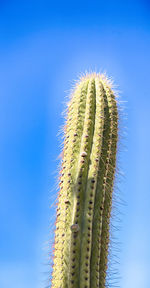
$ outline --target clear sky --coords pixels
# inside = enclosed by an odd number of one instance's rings
[[[150,186],[149,182],[150,160],[149,146],[150,106],[150,5],[149,1],[93,1],[46,1],[30,0],[22,1],[0,0],[0,7],[0,288],[45,288],[48,283],[43,280],[48,279],[49,275],[50,267],[46,265],[52,237],[55,217],[54,203],[57,195],[57,181],[61,138],[57,135],[64,122],[62,113],[65,108],[66,97],[69,93],[75,79],[83,72],[93,70],[99,72],[106,72],[108,76],[112,76],[119,92],[124,110],[121,123],[120,141],[119,170],[125,177],[118,177],[118,193],[125,203],[118,205],[114,203],[119,209],[120,224],[114,223],[119,230],[114,251],[119,258],[118,271],[120,277],[112,287],[133,288],[150,288],[150,224]]]

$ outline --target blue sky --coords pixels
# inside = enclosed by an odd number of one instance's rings
[[[48,283],[43,281],[50,275],[42,273],[51,269],[46,265],[48,253],[47,247],[51,241],[53,234],[55,214],[54,206],[57,190],[57,180],[61,139],[57,135],[64,122],[62,113],[65,107],[66,98],[75,79],[86,70],[106,71],[108,76],[112,76],[117,87],[120,92],[120,98],[123,102],[124,112],[122,117],[120,134],[121,136],[119,162],[120,171],[124,173],[126,177],[118,177],[118,184],[119,194],[126,204],[119,206],[121,222],[121,229],[116,234],[120,249],[118,271],[122,278],[117,280],[120,288],[150,288],[150,282],[149,270],[150,264],[150,230],[149,226],[150,212],[149,164],[150,160],[149,147],[150,140],[149,129],[150,98],[149,93],[150,57],[150,8],[149,1],[53,1],[14,1],[0,1],[0,125],[0,220],[0,288],[43,288]]]

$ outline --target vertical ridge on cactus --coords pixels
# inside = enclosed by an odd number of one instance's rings
[[[109,233],[109,226],[111,214],[113,185],[115,172],[118,134],[118,116],[117,101],[110,84],[108,80],[104,75],[95,73],[86,75],[80,79],[75,88],[68,106],[67,117],[64,135],[65,133],[64,145],[60,175],[60,188],[58,201],[54,251],[54,260],[52,276],[52,288],[102,288],[106,287],[106,278],[108,257]]]

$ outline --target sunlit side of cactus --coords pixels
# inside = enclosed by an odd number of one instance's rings
[[[110,83],[103,74],[86,74],[76,85],[71,98],[68,104],[66,124],[64,134],[65,135],[62,159],[62,165],[60,173],[60,188],[58,200],[54,250],[54,260],[52,276],[52,288],[102,288],[106,287],[106,278],[108,258],[109,234],[110,219],[111,213],[113,184],[115,172],[118,131],[118,112],[116,99]]]

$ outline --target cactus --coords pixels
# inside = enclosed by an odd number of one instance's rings
[[[106,287],[106,280],[108,261],[109,244],[110,236],[109,236],[113,186],[116,163],[116,157],[118,133],[118,111],[116,98],[112,90],[110,82],[103,74],[92,73],[83,76],[77,84],[68,103],[66,124],[64,128],[64,145],[62,153],[62,164],[60,173],[60,177],[56,224],[53,263],[52,282],[51,288],[102,288]]]

